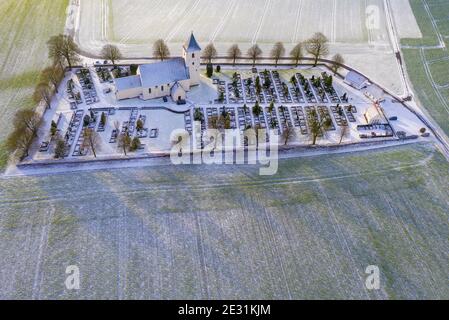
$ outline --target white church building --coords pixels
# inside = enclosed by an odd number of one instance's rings
[[[190,88],[200,84],[200,63],[201,49],[192,32],[189,40],[183,45],[183,57],[155,63],[145,64],[139,65],[137,71],[136,75],[114,79],[116,89],[115,94],[118,100],[137,98],[147,100],[171,96],[174,102],[186,100],[186,92],[190,91]]]

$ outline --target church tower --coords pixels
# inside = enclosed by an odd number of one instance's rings
[[[192,32],[190,37],[183,47],[183,55],[186,65],[189,69],[190,77],[190,86],[200,85],[200,78],[201,48],[195,38]]]

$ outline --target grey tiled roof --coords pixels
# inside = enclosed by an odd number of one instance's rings
[[[358,73],[353,71],[351,71],[346,75],[345,80],[346,81],[356,86],[361,86],[366,82],[368,81],[365,77]]]
[[[193,34],[194,33],[192,33],[189,39],[184,45],[184,49],[188,52],[202,51],[201,50],[201,48],[195,38]]]
[[[137,75],[135,76],[131,76],[120,78],[118,78],[114,79],[116,89],[120,91],[129,89],[134,88],[138,88],[142,86],[140,78],[141,77]]]
[[[149,88],[161,85],[172,83],[178,81],[186,80],[190,78],[189,74],[185,65],[185,62],[183,58],[176,58],[165,61],[156,63],[144,64],[139,66],[140,73],[141,77],[142,87]]]

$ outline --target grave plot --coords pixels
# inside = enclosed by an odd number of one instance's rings
[[[329,99],[332,103],[340,103],[342,102],[338,94],[333,86],[333,79],[332,75],[328,75],[325,71],[324,73],[323,71],[322,76],[321,84],[325,91]]]
[[[320,120],[323,121],[323,119],[329,119],[331,124],[331,125],[328,130],[329,131],[335,131],[336,129],[334,122],[331,115],[330,114],[329,109],[325,106],[319,106],[317,107],[319,118],[320,116]]]
[[[77,71],[76,74],[81,85],[86,104],[89,105],[93,104],[99,101],[99,100],[89,69],[82,68]]]
[[[281,80],[279,74],[279,73],[276,69],[275,71],[271,71],[272,79],[274,83],[277,93],[280,98],[281,103],[293,103],[292,98],[289,91],[288,85],[282,81]]]
[[[97,75],[100,82],[101,83],[113,83],[113,78],[111,73],[108,67],[96,67],[95,70]]]
[[[303,109],[301,106],[293,106],[291,109],[293,117],[293,120],[295,127],[299,127],[302,135],[307,135],[308,133],[306,117],[305,117]]]
[[[77,89],[76,87],[73,79],[69,79],[67,82],[67,86],[66,90],[67,96],[70,102],[70,106],[71,110],[75,110],[79,107],[77,106],[83,103],[83,101],[81,95],[81,94]]]
[[[335,106],[331,106],[330,108],[336,122],[338,126],[348,126],[348,121],[342,107],[339,105]]]
[[[355,113],[357,113],[357,110],[355,106],[349,105],[344,107],[344,110],[346,114],[346,118],[347,118],[349,122],[355,123],[356,121],[354,114]]]
[[[306,114],[307,122],[308,127],[310,128],[312,127],[314,122],[316,122],[315,123],[320,121],[319,115],[314,106],[306,106],[305,109]],[[322,131],[320,129],[320,134],[319,132],[318,137],[322,137],[323,135]]]
[[[247,78],[242,81],[243,85],[246,103],[253,104],[256,102],[256,90],[254,86],[254,82],[253,78]]]
[[[65,136],[65,142],[66,146],[65,157],[69,157],[70,151],[75,141],[78,130],[81,125],[83,119],[84,111],[82,110],[78,110],[72,114],[71,120],[70,120],[68,129],[67,130]]]
[[[147,116],[145,115],[139,115],[138,119],[136,123],[136,137],[140,139],[147,138],[148,136],[149,129],[145,127]],[[190,117],[190,112],[188,112],[189,114]]]
[[[319,77],[311,76],[313,77],[309,79],[309,83],[312,89],[312,90],[315,94],[316,98],[319,103],[328,103],[328,99],[324,90],[322,86],[321,85],[321,78]]]
[[[253,79],[255,96],[256,96],[256,100],[260,102],[261,103],[267,103],[268,100],[267,99],[264,92],[263,88],[262,81],[261,77],[257,74],[256,74]]]
[[[187,110],[184,114],[185,130],[191,134],[193,130],[192,124],[192,120],[190,110],[188,112]]]
[[[283,106],[281,106],[277,108],[280,121],[280,126],[284,132],[285,129],[287,129],[287,126],[292,127],[291,120],[287,108]]]
[[[226,84],[226,82],[225,81],[221,81],[218,79],[214,79],[213,82],[217,87],[218,98],[214,101],[216,104],[227,103]]]
[[[260,80],[260,84],[262,88],[263,93],[265,97],[265,103],[269,103],[274,102],[279,104],[280,100],[277,93],[271,76],[271,72],[267,70],[262,71],[264,72],[259,72],[258,75]]]
[[[194,121],[199,121],[201,124],[200,137],[196,137],[196,149],[203,149],[204,147],[203,139],[204,137],[204,133],[205,131],[207,126],[206,119],[203,108],[199,107],[195,107],[197,108],[194,108]]]
[[[307,101],[306,100],[302,91],[302,88],[296,75],[293,75],[290,80],[290,82],[292,86],[290,89],[293,100],[296,103],[304,103]]]
[[[230,120],[230,125],[231,129],[237,129],[236,115],[235,108],[233,107],[228,107],[226,108],[226,112],[229,116]]]
[[[307,104],[308,103],[315,103],[318,101],[317,100],[311,87],[311,85],[309,82],[302,74],[298,73],[296,75],[298,81],[298,85],[302,88],[301,89],[305,96]]]
[[[273,129],[275,129],[280,135],[281,131],[280,128],[279,123],[275,109],[276,108],[272,108],[270,111],[270,107],[266,107],[265,110],[267,121],[267,126]]]
[[[229,103],[236,104],[240,104],[244,103],[244,96],[241,78],[241,75],[238,73],[234,73],[232,78],[232,82],[231,83],[227,83],[228,101]]]

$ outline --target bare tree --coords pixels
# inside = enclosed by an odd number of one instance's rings
[[[203,54],[204,58],[209,62],[207,63],[211,63],[213,58],[214,59],[217,55],[217,51],[213,43],[209,43],[205,48],[203,51]]]
[[[70,69],[72,68],[73,64],[77,63],[81,61],[80,57],[78,53],[79,49],[77,45],[74,41],[72,37],[67,35],[59,34],[59,35],[51,37],[47,43],[49,51],[49,57],[54,61],[52,62],[61,64],[64,60]]]
[[[53,95],[53,91],[50,87],[48,83],[44,83],[42,82],[37,85],[33,94],[33,98],[36,103],[43,101],[45,102],[47,108],[51,109],[51,102]]]
[[[84,137],[83,148],[89,148],[92,152],[96,159],[97,155],[96,151],[100,149],[101,147],[101,137],[94,129],[86,128],[84,130]]]
[[[347,125],[343,125],[340,129],[340,139],[339,144],[341,144],[344,138],[348,136],[350,131],[349,128],[350,127],[346,124]]]
[[[113,124],[116,131],[119,132],[120,130],[120,122],[117,120],[115,120]]]
[[[55,65],[48,67],[43,70],[40,76],[40,79],[42,83],[51,83],[53,86],[56,93],[58,93],[58,86],[62,79],[64,75],[64,72],[62,68],[58,65]]]
[[[21,160],[29,155],[29,147],[30,147],[34,137],[30,131],[24,128],[17,128],[11,132],[8,136],[6,140],[5,145],[6,149],[11,153],[17,152],[17,155]]]
[[[290,53],[290,57],[291,57],[295,64],[295,66],[298,66],[301,59],[303,55],[302,48],[302,43],[298,43],[291,51]]]
[[[271,57],[275,60],[275,64],[276,66],[277,67],[279,59],[285,55],[285,48],[282,42],[277,42],[274,46],[271,51]]]
[[[41,118],[37,112],[33,110],[29,109],[24,109],[16,112],[15,116],[13,120],[13,124],[14,128],[19,129],[26,129],[30,131],[32,133],[33,137],[37,135],[37,132],[41,123]]]
[[[329,53],[328,40],[324,34],[318,32],[313,35],[310,39],[306,41],[305,45],[306,47],[306,51],[314,57],[314,66],[316,66],[320,57],[325,56]]]
[[[257,59],[261,56],[263,52],[262,51],[257,44],[255,44],[248,50],[247,55],[252,59],[253,63],[253,67],[254,67]]]
[[[170,57],[170,52],[167,45],[164,41],[163,39],[159,39],[154,43],[153,48],[153,56],[161,60],[162,61]]]
[[[126,157],[127,153],[127,152],[131,145],[132,141],[132,140],[127,131],[125,131],[125,132],[119,135],[118,145],[123,151]]]
[[[312,145],[315,145],[318,137],[321,133],[322,134],[330,128],[332,124],[332,120],[329,118],[324,118],[320,120],[319,121],[318,116],[315,110],[312,110],[310,115],[311,117],[309,124],[310,124],[310,129],[312,137]]]
[[[233,61],[233,62],[234,67],[237,59],[237,58],[241,56],[242,54],[242,53],[238,45],[236,44],[235,44],[231,46],[228,51],[228,58]]]
[[[14,130],[11,132],[6,140],[6,148],[10,153],[16,152],[20,159],[27,157],[29,153],[28,150],[37,134],[38,129],[41,122],[41,118],[39,116],[35,111],[27,109],[17,111],[13,120]]]
[[[108,45],[103,46],[101,53],[102,58],[105,60],[111,60],[112,63],[115,67],[115,62],[118,60],[122,59],[123,57],[118,47],[114,45],[106,44]]]
[[[340,56],[338,53],[333,56],[332,61],[334,62],[331,67],[331,70],[336,74],[341,67],[341,65],[345,63],[345,61],[341,54]]]

